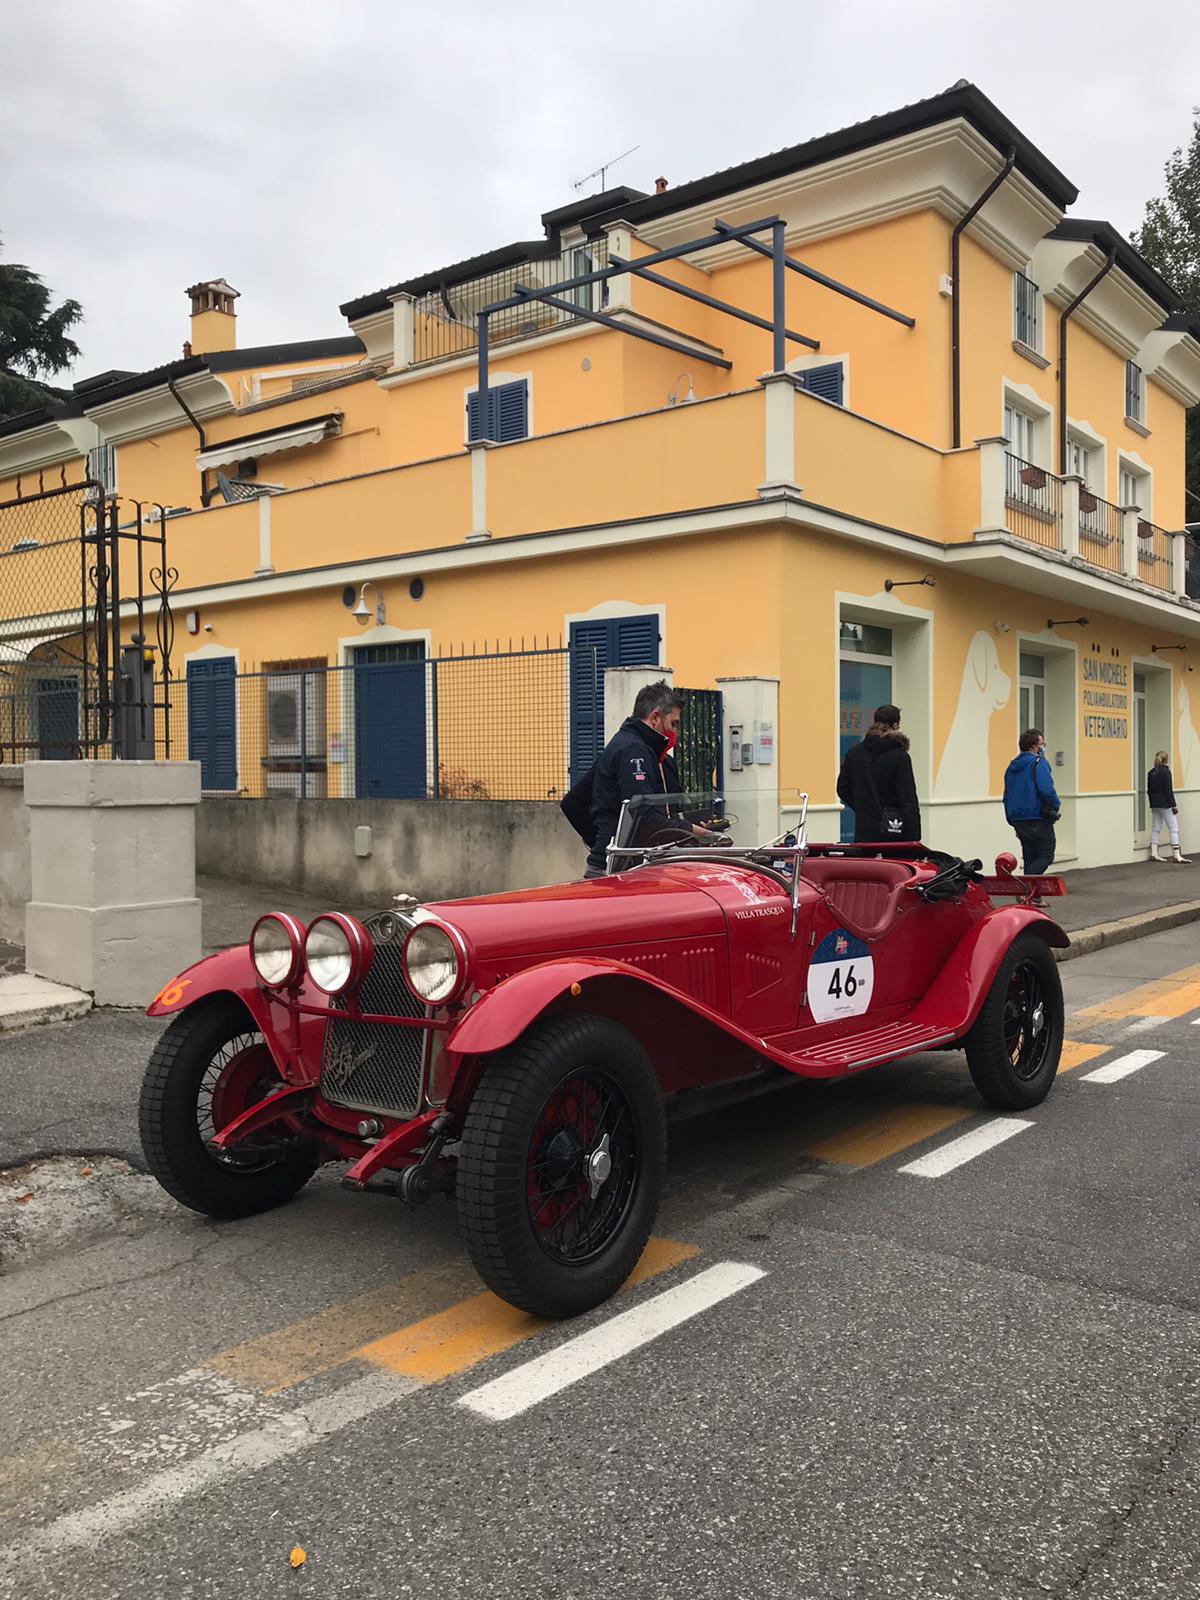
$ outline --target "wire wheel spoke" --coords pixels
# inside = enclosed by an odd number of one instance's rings
[[[259,1162],[248,1161],[243,1153],[253,1148],[253,1139],[240,1147],[237,1158],[227,1152],[215,1153],[208,1149],[209,1143],[219,1131],[252,1105],[266,1096],[278,1078],[261,1033],[248,1031],[231,1037],[215,1051],[204,1070],[197,1092],[196,1111],[197,1132],[202,1145],[219,1165],[236,1166],[240,1172],[261,1171],[277,1163],[279,1156],[265,1154]]]
[[[1005,1002],[1003,1016],[1004,1043],[1009,1063],[1016,1077],[1025,1081],[1037,1076],[1045,1063],[1051,1040],[1051,1028],[1047,1008],[1045,988],[1040,974],[1031,962],[1023,962],[1013,970]]]
[[[633,1196],[637,1173],[637,1151],[631,1107],[619,1085],[602,1070],[588,1067],[564,1079],[551,1093],[541,1111],[531,1141],[527,1169],[528,1212],[535,1236],[548,1255],[562,1262],[576,1265],[600,1253],[620,1230]]]

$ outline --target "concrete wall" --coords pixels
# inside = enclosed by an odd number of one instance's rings
[[[449,898],[552,883],[582,876],[586,850],[553,802],[521,803],[474,801],[329,800],[283,801],[204,799],[197,815],[197,871],[326,896],[337,906],[382,902],[403,891],[423,899]],[[371,829],[371,855],[360,857],[355,854],[355,829]]]
[[[0,766],[0,941],[24,945],[25,906],[31,897],[31,885],[28,812],[24,803],[24,774],[22,766]]]

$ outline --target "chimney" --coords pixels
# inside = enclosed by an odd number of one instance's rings
[[[667,190],[668,186],[668,182],[665,177],[660,176],[655,181],[655,190],[656,194],[661,194]]]
[[[191,302],[191,349],[197,356],[236,349],[236,315],[233,302],[240,296],[223,278],[195,284],[185,291]]]

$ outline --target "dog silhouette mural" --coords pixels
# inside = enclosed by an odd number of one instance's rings
[[[937,772],[934,788],[935,798],[970,798],[988,795],[990,780],[989,749],[989,727],[991,715],[1009,705],[1013,682],[1000,666],[994,641],[988,632],[979,629],[972,638],[966,653],[956,711]]]

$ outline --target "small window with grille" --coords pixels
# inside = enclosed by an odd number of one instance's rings
[[[101,492],[106,496],[116,492],[116,476],[115,447],[110,443],[101,443],[87,452],[86,474],[90,483],[99,484]]]
[[[1022,273],[1013,273],[1013,339],[1033,351],[1040,351],[1039,288],[1030,277]]]
[[[1127,361],[1125,365],[1125,418],[1144,425],[1145,421],[1144,411],[1145,407],[1144,376],[1142,369],[1132,361]]]

